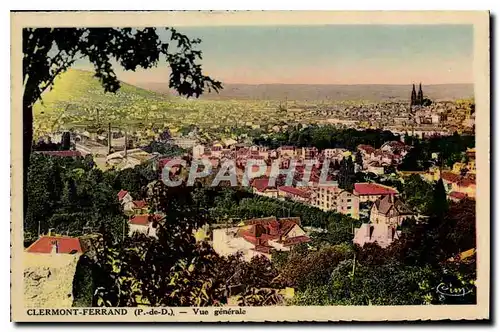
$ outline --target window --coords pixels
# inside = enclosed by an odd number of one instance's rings
[[[351,203],[352,200],[351,199],[347,199],[347,203]]]

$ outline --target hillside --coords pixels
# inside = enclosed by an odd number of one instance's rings
[[[346,100],[380,101],[395,100],[408,100],[411,92],[411,85],[332,85],[270,84],[253,85],[243,84],[224,84],[224,88],[219,94],[213,93],[208,94],[202,97],[203,99],[220,100],[226,100],[230,99],[241,100],[281,100],[285,99],[302,101],[327,100],[335,101]],[[474,96],[473,84],[442,84],[440,85],[424,85],[423,89],[425,96],[433,100],[445,100],[466,99]],[[170,93],[167,86],[162,83],[137,83],[137,85],[150,90],[162,93]]]
[[[77,122],[96,121],[111,121],[129,113],[133,109],[139,109],[143,111],[151,108],[151,105],[170,100],[165,95],[133,86],[122,82],[121,87],[116,93],[105,93],[98,79],[94,77],[92,72],[71,69],[56,78],[52,91],[47,89],[42,96],[42,102],[36,103],[34,107],[35,121],[35,129],[42,129],[49,130],[59,124]]]

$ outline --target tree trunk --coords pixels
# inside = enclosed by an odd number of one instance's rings
[[[33,111],[31,102],[27,101],[26,94],[23,98],[23,221],[27,210],[27,194],[26,190],[27,186],[27,177],[33,138]]]

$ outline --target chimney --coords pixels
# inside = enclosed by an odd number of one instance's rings
[[[57,241],[53,241],[55,242],[52,242],[51,254],[57,254],[58,252],[58,246]]]
[[[48,236],[51,236],[52,234],[53,228],[49,228],[48,232]]]
[[[108,155],[111,154],[111,146],[112,148],[111,142],[112,138],[111,129],[111,122],[109,122],[108,125]]]

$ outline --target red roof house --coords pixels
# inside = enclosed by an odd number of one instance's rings
[[[150,225],[149,224],[149,215],[145,214],[147,215],[136,215],[129,219],[129,223],[133,225],[146,226]]]
[[[118,197],[119,202],[120,201],[122,201],[124,197],[128,194],[128,191],[122,189],[122,191],[121,189],[117,195]]]
[[[162,220],[160,219],[164,218],[162,216],[157,214],[153,215],[144,214],[142,215],[136,215],[132,217],[129,219],[129,223],[133,225],[144,226],[148,226],[150,222]]]
[[[309,192],[305,190],[290,186],[281,186],[277,188],[281,196],[288,197],[292,199],[303,201],[308,200],[310,197],[310,192]]]
[[[394,195],[398,194],[398,191],[393,188],[379,184],[375,183],[357,183],[354,185],[354,189],[355,193],[359,196],[366,195]]]
[[[33,253],[52,254],[50,253],[65,254],[74,254],[83,252],[78,238],[66,236],[47,236],[43,235],[26,249],[26,252]]]
[[[147,204],[145,200],[140,200],[138,201],[134,201],[133,200],[134,208],[138,209],[142,209],[147,208]]]
[[[393,188],[379,184],[375,183],[354,183],[354,189],[353,193],[359,197],[360,202],[372,201],[373,202],[385,195],[397,195],[398,191]]]
[[[256,190],[260,192],[264,192],[267,189],[276,189],[276,188],[270,185],[269,182],[269,177],[260,177],[262,178],[257,178],[253,180],[251,186]]]
[[[261,218],[244,221],[246,226],[242,227],[238,232],[238,235],[247,241],[255,245],[255,250],[260,252],[269,253],[272,249],[281,250],[284,248],[303,243],[309,242],[310,238],[305,233],[300,226],[300,218],[284,218],[278,219],[275,217],[269,217],[265,218]]]

